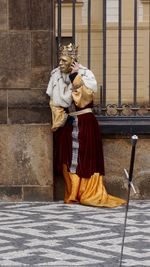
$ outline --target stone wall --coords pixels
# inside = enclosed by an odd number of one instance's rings
[[[131,138],[124,137],[120,135],[114,138],[110,137],[104,139],[104,152],[105,162],[106,176],[104,180],[108,191],[109,192],[122,197],[127,197],[128,183],[124,173],[124,167],[128,172],[130,167],[131,147]],[[131,198],[138,199],[146,199],[150,198],[150,167],[149,163],[150,143],[150,136],[144,136],[138,135],[138,141],[136,147],[135,160],[133,176],[133,181],[137,194],[135,194],[131,188]]]
[[[51,13],[54,2],[53,0],[0,0],[0,200],[9,201],[31,201],[29,200],[44,201],[53,200],[53,191],[55,199],[63,199],[63,177],[53,177],[52,160],[53,151],[52,136],[50,132],[50,113],[48,103],[49,100],[45,93],[53,61],[53,23]],[[129,166],[131,147],[130,138],[120,135],[118,136],[103,136],[106,175],[104,181],[108,192],[114,195],[122,197],[127,197],[127,181],[124,175],[124,167],[128,170]],[[131,194],[131,198],[150,198],[150,169],[149,164],[150,142],[149,136],[139,136],[139,140],[137,145],[134,177],[135,187],[137,191],[136,195]]]
[[[0,151],[2,152],[0,155],[0,199],[5,200],[28,200],[26,201],[33,200],[40,201],[42,200],[47,201],[53,199],[53,186],[52,159],[52,139],[50,135],[49,125],[43,124],[17,124],[13,125],[0,125]]]
[[[48,105],[49,100],[45,93],[52,65],[53,55],[53,30],[52,15],[53,1],[47,0],[0,0],[0,153],[0,199],[16,200],[49,200],[53,198],[52,153],[52,138],[49,125],[50,119],[50,113]]]

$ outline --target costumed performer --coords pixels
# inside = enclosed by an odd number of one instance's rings
[[[54,135],[54,170],[55,174],[63,173],[65,184],[65,191],[64,202],[68,204],[75,203],[79,203],[85,205],[109,207],[115,207],[126,203],[125,200],[112,196],[106,192],[103,182],[104,168],[104,164],[102,143],[102,139],[98,123],[92,111],[94,94],[97,90],[97,83],[93,74],[92,71],[78,63],[78,47],[72,44],[64,46],[60,46],[59,62],[59,66],[52,71],[50,80],[47,89],[47,93],[50,97],[50,106],[52,114],[52,127],[51,129]]]

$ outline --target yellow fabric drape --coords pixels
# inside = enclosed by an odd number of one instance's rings
[[[126,201],[120,198],[112,196],[106,192],[106,190],[103,183],[103,179],[101,175],[98,173],[94,173],[91,177],[90,179],[82,178],[75,174],[68,172],[65,164],[63,167],[63,173],[65,181],[65,193],[64,202],[68,204],[71,203],[79,203],[85,205],[95,206],[104,207],[111,207],[109,208],[116,207],[122,205],[126,203]]]
[[[59,127],[63,127],[67,119],[68,115],[64,110],[64,108],[55,106],[54,107],[53,102],[51,99],[49,103],[51,109],[52,115],[52,125],[51,130],[54,131],[58,129]]]

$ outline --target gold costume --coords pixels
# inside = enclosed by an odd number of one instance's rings
[[[64,202],[68,204],[73,203],[79,203],[85,205],[104,207],[108,207],[111,208],[116,207],[122,205],[126,203],[126,201],[117,197],[112,196],[107,193],[105,188],[103,184],[103,178],[99,173],[95,173],[89,178],[91,179],[84,178],[80,178],[78,175],[67,172],[67,169],[65,165],[63,167],[63,173],[65,181],[65,193]]]
[[[103,154],[101,148],[101,142],[97,141],[100,139],[99,128],[98,124],[92,112],[93,100],[93,96],[97,89],[97,84],[93,73],[89,70],[81,65],[78,66],[78,70],[75,77],[70,81],[69,74],[70,70],[67,71],[69,65],[72,61],[71,56],[76,60],[77,53],[77,49],[71,45],[62,47],[59,67],[52,72],[52,76],[47,91],[51,98],[50,105],[52,113],[52,131],[54,132],[58,154],[56,161],[61,162],[59,166],[63,167],[63,174],[65,182],[65,191],[64,202],[68,204],[71,203],[79,203],[84,205],[88,205],[102,207],[110,207],[110,208],[125,204],[126,201],[117,197],[112,196],[107,193],[103,181],[104,170],[103,167]],[[74,112],[66,113],[66,108],[70,107],[73,102],[76,108]],[[72,154],[71,164],[69,162]],[[71,154],[69,149],[71,147],[72,151]],[[68,121],[71,117],[71,122]],[[73,131],[74,136],[71,135]],[[60,161],[58,159],[60,155]],[[72,139],[70,140],[70,135]]]

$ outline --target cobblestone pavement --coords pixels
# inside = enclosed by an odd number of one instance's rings
[[[15,203],[4,203],[0,202],[0,266],[28,266],[32,267],[39,266],[63,266],[68,267],[72,266],[101,267],[119,267],[120,256],[125,212],[125,207],[119,207],[114,209],[102,208],[98,208],[79,205],[66,205],[62,202],[40,203],[35,202]],[[124,250],[122,266],[127,267],[133,266],[140,267],[150,266],[150,201],[130,201],[127,224]]]

